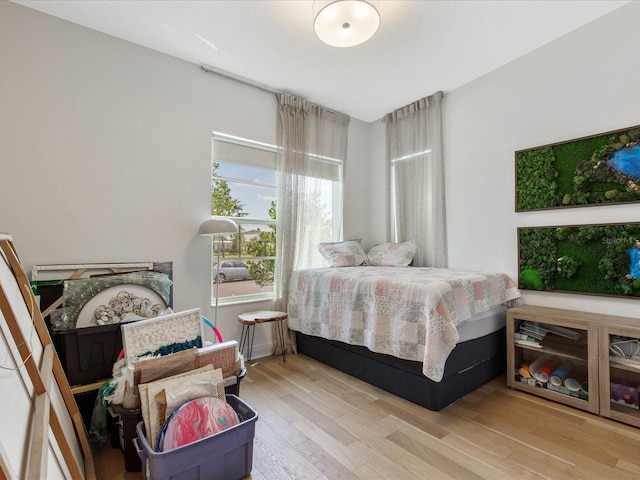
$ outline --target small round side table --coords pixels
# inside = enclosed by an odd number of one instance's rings
[[[253,343],[255,334],[255,325],[263,323],[278,322],[276,328],[279,345],[281,349],[283,362],[286,362],[286,350],[284,336],[284,330],[282,322],[288,318],[288,314],[285,312],[260,310],[260,311],[245,312],[237,316],[237,321],[243,325],[242,330],[240,344],[240,350],[241,354],[245,349],[248,349],[248,356],[247,361],[251,361]]]

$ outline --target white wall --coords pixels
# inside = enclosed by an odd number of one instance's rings
[[[537,212],[514,213],[515,151],[632,126],[640,124],[640,66],[633,53],[640,44],[640,2],[632,3],[485,76],[445,95],[444,114],[449,261],[452,268],[502,270],[517,279],[517,227],[550,225],[629,222],[640,222],[640,205],[605,206]],[[637,317],[640,305],[637,300],[554,293],[524,292],[525,303]]]
[[[386,232],[386,175],[385,152],[386,147],[385,132],[385,124],[381,121],[369,123],[369,132],[371,159],[372,167],[369,168],[371,185],[370,190],[370,205],[369,220],[370,224],[369,237],[369,244],[366,248],[387,241]]]
[[[345,162],[343,193],[344,210],[343,219],[343,239],[362,239],[363,245],[368,241],[370,225],[369,216],[370,206],[369,202],[370,192],[370,184],[369,177],[371,170],[371,148],[369,140],[369,125],[361,121],[351,118],[349,126],[349,133],[347,155],[347,162]]]
[[[640,63],[635,61],[634,52],[640,44],[640,2],[632,2],[618,10],[458,89],[445,93],[443,106],[449,261],[450,268],[460,269],[502,271],[517,279],[517,227],[533,226],[631,222],[640,222],[640,204],[577,208],[537,212],[515,213],[515,151],[633,126],[640,124]],[[587,295],[523,291],[523,303],[636,317],[640,307],[638,300]],[[385,241],[384,206],[384,124],[380,121],[369,124],[371,152],[370,225],[368,238],[372,244]],[[425,92],[426,97],[436,92]]]
[[[198,224],[209,214],[210,133],[213,129],[270,143],[275,143],[276,101],[271,94],[201,71],[200,67],[2,0],[0,4],[0,230],[12,234],[28,273],[34,264],[130,261],[174,261],[175,309],[199,308],[211,319],[209,275],[210,240],[196,235]],[[639,124],[640,98],[637,94],[640,72],[632,50],[640,41],[635,25],[640,18],[640,4],[634,2],[605,17],[467,85],[445,94],[444,107],[450,264],[454,268],[501,270],[517,277],[517,226],[639,221],[639,205],[597,207],[514,214],[514,151]],[[351,121],[345,183],[344,238],[362,238],[366,248],[384,240],[384,123]],[[525,292],[525,302],[633,316],[639,305],[636,301],[589,296]],[[251,309],[269,308],[268,302],[222,307],[219,325],[225,338],[240,338],[235,314]],[[256,354],[268,353],[270,334],[259,331],[256,337]]]
[[[210,213],[211,132],[215,130],[273,144],[276,139],[276,98],[272,94],[203,71],[197,66],[6,1],[0,3],[0,231],[12,234],[27,273],[33,265],[112,262],[173,261],[174,271],[174,310],[201,307],[204,317],[213,318],[211,305],[210,238],[197,236],[198,226]],[[240,329],[235,319],[239,312],[272,307],[268,302],[221,307],[218,325],[225,339],[239,338]],[[366,178],[347,178],[356,214],[349,217],[349,232],[359,233],[368,229],[366,217],[359,212],[366,209],[366,202],[354,194],[366,187]],[[367,125],[353,120],[349,137],[349,152],[355,166],[364,159]],[[254,356],[270,353],[271,335],[266,327],[256,332]]]

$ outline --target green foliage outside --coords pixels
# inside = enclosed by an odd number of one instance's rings
[[[214,162],[212,166],[212,176],[214,185],[213,185],[211,197],[211,211],[212,215],[232,217],[243,217],[248,215],[244,210],[244,205],[238,200],[233,198],[230,192],[230,188],[226,180],[216,179],[219,163]]]
[[[211,199],[211,215],[246,218],[247,214],[244,210],[244,205],[239,200],[232,197],[230,188],[226,180],[216,178],[219,163],[213,162],[212,170],[213,185]],[[241,245],[245,228],[240,224],[239,232],[232,237],[230,253],[236,256],[244,255],[256,257],[275,256],[275,226],[271,227],[269,231],[258,231],[258,238],[251,239],[246,245]],[[273,284],[275,263],[273,259],[265,259],[263,260],[251,260],[247,262],[250,275],[260,287]],[[276,209],[275,202],[272,202],[269,212],[270,219],[276,220]],[[223,256],[228,252],[220,252]]]
[[[276,226],[272,225],[268,231],[262,231],[258,228],[258,237],[250,239],[247,243],[246,250],[249,255],[256,257],[275,256],[276,252]],[[274,280],[275,264],[275,259],[264,259],[262,260],[248,261],[249,272],[257,284],[262,287],[273,284]],[[276,202],[272,201],[269,211],[269,217],[274,220],[276,219]]]
[[[236,257],[255,257],[260,259],[246,261],[249,271],[256,284],[263,287],[274,283],[275,260],[261,257],[276,257],[276,225],[271,225],[268,230],[263,231],[259,229],[257,237],[252,238],[243,245],[242,241],[244,230],[241,224],[239,233],[233,236],[231,244],[231,254]],[[314,220],[311,224],[305,225],[310,237],[318,241],[331,241],[332,219],[327,206],[318,195],[309,195],[303,199],[305,211],[305,216]],[[243,217],[247,216],[242,203],[232,197],[228,183],[224,180],[216,178],[219,164],[214,162],[212,169],[213,186],[211,200],[211,209],[212,215],[235,217]],[[269,218],[276,221],[276,202],[272,201],[269,211]],[[221,252],[224,257],[226,252]]]
[[[332,217],[329,211],[329,207],[323,202],[319,194],[316,193],[312,194],[307,194],[304,199],[305,218],[314,219],[311,224],[305,226],[311,239],[316,243],[332,240],[332,234],[333,230],[332,223]]]
[[[219,163],[213,161],[212,168],[212,179],[213,185],[211,197],[211,214],[215,216],[236,217],[243,217],[247,216],[242,202],[232,197],[230,188],[226,180],[217,178],[217,170],[219,167]],[[233,236],[231,242],[231,253],[239,254],[241,251],[241,235],[244,231],[240,225],[238,234]],[[223,258],[226,253],[223,249],[220,253]]]
[[[616,151],[627,146],[639,145],[640,139],[640,128],[634,128],[596,137],[518,152],[516,156],[517,180],[517,211],[579,205],[607,204],[640,201],[640,186],[633,177],[625,175],[608,166],[607,162]]]
[[[636,224],[619,225],[618,224],[587,226],[527,228],[519,229],[520,287],[524,289],[563,291],[604,295],[640,297],[640,280],[631,277],[629,249],[640,248],[640,226]]]

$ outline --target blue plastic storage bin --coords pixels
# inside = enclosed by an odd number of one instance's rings
[[[238,414],[240,423],[224,431],[189,444],[166,452],[154,452],[146,439],[144,422],[139,422],[136,427],[138,437],[133,440],[142,464],[142,477],[154,480],[185,480],[189,479],[208,480],[234,480],[247,476],[252,470],[254,431],[258,416],[257,412],[235,395],[227,394],[226,400]]]

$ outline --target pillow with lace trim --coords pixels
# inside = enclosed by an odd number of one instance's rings
[[[319,244],[318,248],[324,259],[330,263],[329,267],[344,267],[368,265],[368,258],[366,253],[361,245],[360,240],[350,240],[341,242],[324,242]]]
[[[412,261],[416,251],[416,244],[412,241],[406,241],[408,242],[392,243],[385,243],[377,245],[371,248],[368,253],[369,264],[375,266],[408,266]]]

